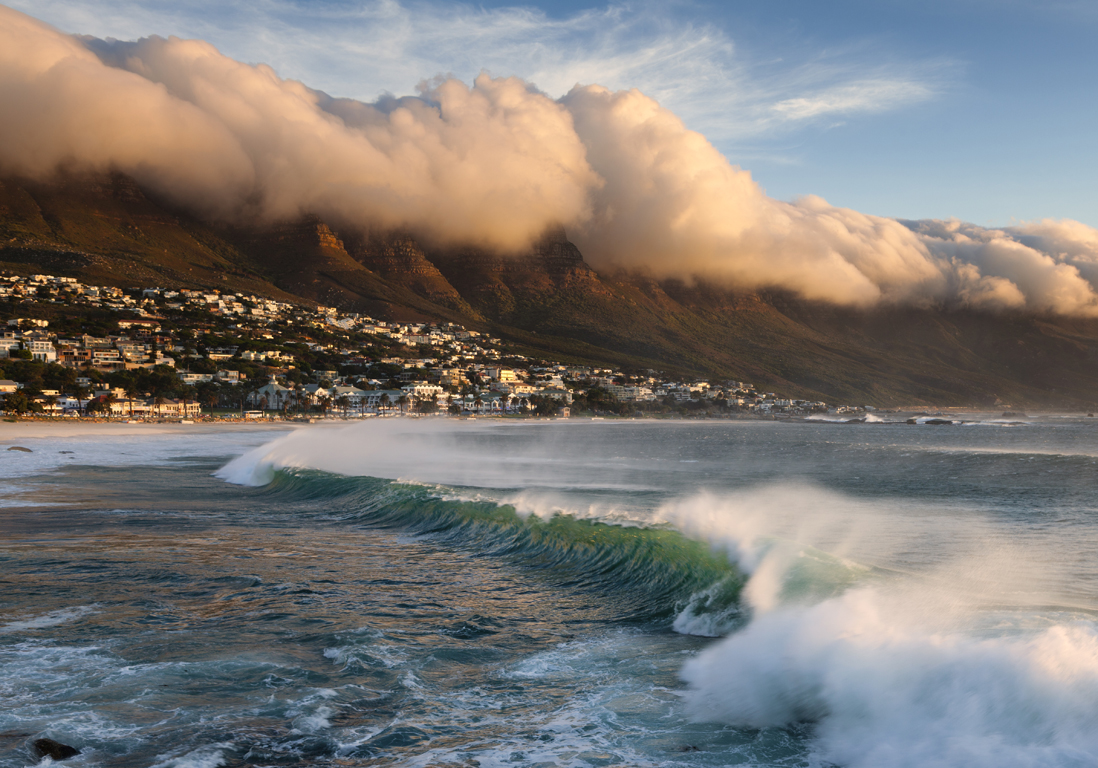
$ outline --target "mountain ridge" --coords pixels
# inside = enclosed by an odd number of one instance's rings
[[[201,220],[146,192],[130,178],[117,174],[61,174],[48,182],[0,177],[0,269],[22,273],[46,271],[124,287],[209,287],[323,304],[388,319],[455,321],[502,336],[529,353],[576,361],[744,380],[794,396],[885,405],[1047,406],[1093,408],[1098,367],[1098,320],[1063,316],[890,306],[860,310],[807,301],[781,291],[741,291],[708,284],[656,279],[640,273],[593,269],[560,227],[550,231],[524,254],[503,257],[474,247],[440,247],[426,244],[410,232],[361,229],[309,216],[273,224],[245,226]]]

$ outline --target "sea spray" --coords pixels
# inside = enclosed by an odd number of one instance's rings
[[[682,677],[689,684],[688,703],[696,718],[750,728],[789,726],[805,721],[816,722],[815,744],[822,758],[850,768],[948,766],[1001,767],[1086,765],[1098,751],[1098,627],[1091,621],[1078,619],[1039,630],[1000,629],[1000,636],[982,637],[958,629],[955,615],[944,620],[941,614],[889,589],[864,588],[813,605],[784,607],[757,617],[742,630],[711,647],[684,665]]]

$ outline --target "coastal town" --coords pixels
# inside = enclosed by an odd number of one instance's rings
[[[492,335],[447,322],[392,322],[322,306],[311,307],[248,294],[154,287],[131,289],[84,284],[70,277],[39,274],[24,276],[0,273],[0,409],[8,416],[142,420],[366,418],[396,416],[607,416],[792,417],[831,412],[846,413],[862,409],[781,397],[745,382],[690,379],[652,370],[627,371],[532,358]]]

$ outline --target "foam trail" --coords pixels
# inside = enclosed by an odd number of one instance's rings
[[[81,618],[96,611],[96,606],[92,605],[61,609],[24,619],[10,621],[0,625],[0,635],[5,634],[16,633],[52,627]]]
[[[571,430],[582,427],[581,423],[523,424],[517,425],[428,420],[383,419],[338,426],[320,425],[301,429],[246,453],[219,469],[216,476],[229,482],[245,485],[267,485],[278,470],[313,469],[352,477],[363,476],[427,483],[500,489],[527,489],[532,486],[570,488],[582,487],[585,483],[604,488],[616,486],[614,462],[571,445]],[[537,441],[511,437],[512,432],[526,434],[526,429],[542,429],[544,439]],[[601,462],[609,471],[595,473]],[[504,443],[514,450],[500,450]]]

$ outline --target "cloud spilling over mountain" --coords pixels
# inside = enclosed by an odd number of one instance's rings
[[[372,104],[332,97],[276,75],[269,67],[236,62],[202,41],[152,37],[129,43],[68,36],[15,10],[0,9],[0,170],[43,178],[58,169],[119,170],[207,216],[264,222],[313,212],[346,226],[402,227],[438,242],[461,242],[517,253],[551,225],[563,223],[594,265],[639,268],[659,277],[700,278],[750,288],[777,286],[811,298],[864,307],[879,302],[938,303],[1098,316],[1098,231],[1077,222],[1050,221],[991,231],[959,222],[902,222],[835,207],[814,196],[788,203],[767,197],[747,172],[729,163],[706,139],[643,93],[579,85],[556,101],[520,79],[479,76],[471,86],[450,78],[425,83],[416,97],[386,98]]]

